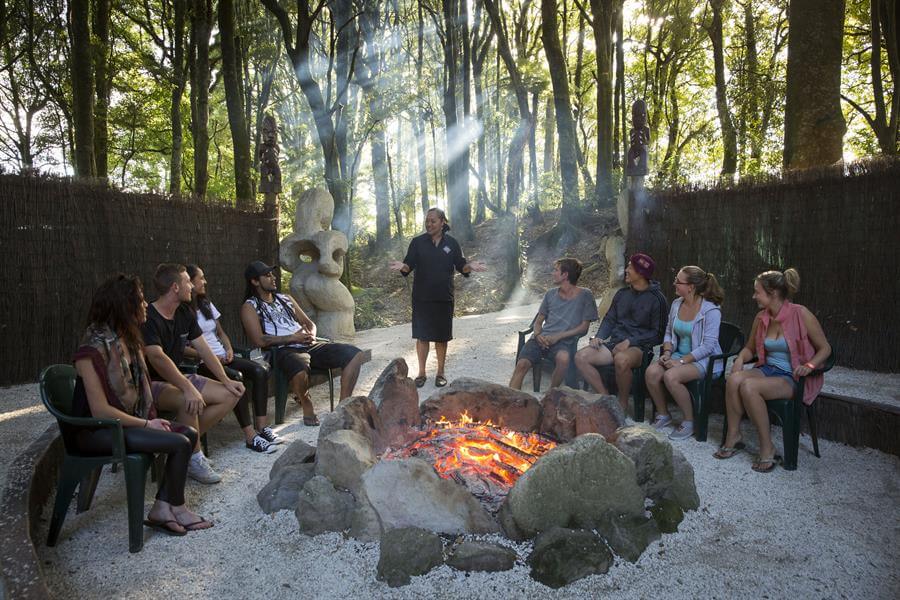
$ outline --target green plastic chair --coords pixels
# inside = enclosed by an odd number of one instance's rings
[[[767,409],[771,420],[780,424],[782,428],[784,456],[782,465],[785,470],[796,470],[798,463],[799,445],[801,418],[801,410],[805,406],[815,457],[820,458],[817,433],[817,418],[816,409],[817,399],[807,407],[803,402],[805,387],[807,375],[795,382],[793,396],[789,398],[767,400]],[[832,352],[823,365],[810,374],[817,374],[824,373],[834,368],[836,357],[833,345]],[[727,415],[723,427],[723,434],[722,445],[724,445],[727,432]],[[753,357],[750,362],[755,362],[758,357]]]
[[[275,405],[276,411],[275,424],[283,424],[285,415],[287,399],[289,391],[289,382],[282,371],[278,366],[279,348],[273,347],[268,349],[270,360],[271,369],[274,373],[275,379]],[[334,374],[332,369],[319,369],[311,368],[309,372],[310,379],[314,376],[319,375],[323,375],[327,378],[329,386],[330,408],[332,412],[334,409]]]
[[[634,420],[637,422],[644,422],[645,404],[647,393],[645,378],[646,370],[652,362],[655,356],[653,348],[651,348],[645,350],[643,355],[642,362],[640,366],[632,370],[633,377],[631,393],[633,400],[633,406]],[[610,381],[615,382],[614,369],[614,365],[610,364],[595,367],[601,374],[605,374]],[[583,389],[588,391],[590,387],[587,381],[583,381]]]
[[[716,382],[724,385],[725,377],[725,369],[729,358],[738,354],[745,344],[745,338],[739,327],[731,323],[723,321],[720,325],[718,340],[723,353],[709,356],[707,371],[704,379],[689,382],[686,386],[691,394],[694,414],[694,430],[697,441],[706,441],[708,432],[709,406],[712,396],[712,387]],[[713,376],[716,361],[721,361],[722,372],[717,376]]]
[[[57,364],[46,367],[42,372],[39,379],[41,398],[46,408],[57,420],[60,425],[64,423],[77,427],[108,428],[112,430],[112,453],[105,456],[81,456],[73,449],[65,447],[62,463],[59,470],[58,487],[46,545],[55,546],[73,495],[78,487],[77,513],[89,510],[103,465],[123,463],[126,485],[129,532],[129,552],[140,552],[143,546],[143,520],[146,474],[154,460],[151,453],[126,453],[122,426],[120,420],[77,417],[71,416],[76,374],[75,369],[70,365]]]

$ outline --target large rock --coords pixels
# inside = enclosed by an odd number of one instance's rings
[[[678,526],[683,519],[684,514],[682,509],[675,501],[667,499],[661,499],[654,504],[650,509],[651,514],[659,530],[664,533],[673,533],[677,532]]]
[[[590,575],[606,573],[612,563],[613,556],[600,537],[588,530],[574,530],[559,528],[554,528],[541,534],[535,541],[534,549],[528,560],[531,567],[531,577],[536,580],[552,588],[559,588]]]
[[[410,583],[411,577],[421,575],[442,564],[443,560],[443,545],[440,537],[428,531],[412,527],[388,530],[381,536],[380,551],[376,578],[387,583],[391,587],[397,587]]]
[[[648,545],[652,542],[660,538],[660,532],[654,520],[641,516],[633,516],[629,515],[619,516],[607,514],[597,527],[597,531],[602,535],[611,549],[618,555],[631,562],[636,562]]]
[[[471,494],[463,487],[451,481],[440,478],[431,465],[420,459],[409,459],[381,461],[364,473],[362,489],[385,530],[406,527],[418,527],[441,533],[484,533],[498,531],[498,525]]]
[[[696,490],[693,468],[678,449],[674,447],[663,434],[644,423],[618,429],[615,446],[635,463],[637,474],[637,480],[647,497],[655,501],[665,499],[674,501],[684,510],[693,510],[699,507],[699,497]]]
[[[323,440],[336,431],[343,430],[351,430],[365,437],[371,444],[374,449],[382,445],[380,431],[381,427],[379,414],[375,405],[367,396],[355,396],[341,402],[334,412],[326,414],[321,423],[318,436],[317,446],[321,446]]]
[[[322,476],[315,476],[308,481],[301,490],[296,509],[295,514],[302,532],[313,536],[327,532],[341,532],[349,529],[353,512],[355,507],[355,501],[352,495],[348,492],[336,489],[329,480]]]
[[[487,542],[471,541],[464,541],[453,549],[446,563],[455,569],[463,571],[480,571],[493,572],[510,570],[514,566],[517,556],[513,550],[501,545]]]
[[[350,527],[347,533],[348,536],[361,541],[366,542],[378,541],[383,532],[378,514],[377,514],[366,496],[364,491],[361,489],[355,493],[356,503],[351,519]]]
[[[326,476],[337,488],[353,491],[359,490],[362,474],[377,461],[371,444],[368,439],[352,430],[339,430],[319,440],[316,464],[316,474]]]
[[[458,420],[465,411],[474,421],[485,422],[489,421],[498,426],[518,431],[529,432],[536,431],[541,420],[541,407],[537,400],[528,393],[474,378],[461,378],[455,380],[448,386],[436,392],[421,406],[421,414],[424,419],[435,421],[443,416],[450,420]]]
[[[634,463],[598,434],[584,434],[568,444],[556,447],[542,457],[522,475],[510,491],[506,499],[507,509],[517,531],[528,537],[555,527],[594,528],[608,511],[616,515],[642,515],[644,508],[644,495],[637,484]]]
[[[257,500],[264,513],[271,514],[280,510],[292,510],[296,508],[301,490],[308,480],[315,476],[315,465],[311,463],[304,463],[288,468],[280,469],[267,485],[263,487],[257,495]]]
[[[540,426],[540,432],[564,442],[570,441],[579,435],[587,433],[598,433],[609,441],[613,439],[615,431],[625,423],[625,416],[618,401],[615,396],[605,396],[582,391],[563,386],[548,390],[541,402],[542,406],[542,418]]]
[[[398,358],[391,361],[381,374],[368,395],[376,407],[380,418],[381,443],[385,446],[376,448],[376,453],[381,454],[387,446],[397,447],[405,445],[410,441],[411,429],[420,425],[419,402],[418,393],[413,380],[408,377],[408,367],[404,359]]]
[[[275,479],[281,471],[288,469],[292,469],[306,463],[311,463],[315,460],[316,448],[300,440],[296,440],[280,453],[270,470],[269,475],[270,479]]]

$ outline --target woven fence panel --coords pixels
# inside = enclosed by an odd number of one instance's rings
[[[649,191],[631,199],[627,252],[646,251],[657,261],[656,277],[670,301],[674,296],[672,281],[680,266],[695,264],[716,275],[725,290],[724,318],[740,326],[747,335],[758,308],[752,298],[754,277],[764,270],[794,267],[800,272],[801,284],[794,301],[808,307],[818,318],[837,353],[838,364],[853,368],[880,371],[900,371],[896,350],[900,345],[898,297],[900,283],[900,161],[857,163],[846,168],[804,173],[778,180],[725,188]]]
[[[0,304],[0,386],[35,380],[41,368],[52,363],[69,362],[83,329],[93,291],[105,278],[117,272],[134,273],[142,278],[148,302],[157,296],[151,280],[156,267],[161,262],[196,263],[204,269],[209,283],[207,292],[222,313],[223,325],[236,344],[244,341],[238,313],[244,290],[243,270],[249,261],[259,258],[274,264],[278,256],[274,218],[263,212],[243,212],[230,207],[150,194],[130,194],[106,188],[59,180],[0,175],[0,248],[3,258],[0,269],[5,285]]]

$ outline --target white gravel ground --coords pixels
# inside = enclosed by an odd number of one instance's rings
[[[820,441],[822,459],[813,457],[809,437],[802,437],[799,469],[791,473],[780,468],[767,475],[751,472],[749,452],[724,462],[713,459],[714,442],[676,441],[694,468],[702,508],[687,515],[678,532],[652,544],[636,564],[618,561],[606,575],[588,577],[556,592],[532,580],[523,561],[510,572],[465,574],[443,566],[397,590],[375,580],[378,544],[363,544],[332,534],[311,538],[299,533],[294,515],[284,510],[272,517],[262,515],[255,499],[275,458],[245,451],[232,416],[211,433],[212,460],[225,479],[212,487],[189,482],[187,503],[217,524],[210,530],[175,539],[147,530],[143,552],[129,555],[122,474],[104,473],[91,510],[78,516],[70,511],[56,549],[43,546],[47,520],[38,535],[38,553],[53,596],[59,598],[323,598],[368,597],[415,598],[597,597],[609,595],[625,598],[675,597],[842,598],[900,598],[900,459],[883,453]],[[526,326],[537,306],[527,306],[487,315],[457,319],[447,378],[469,375],[505,384],[510,374],[516,343],[514,330]],[[407,325],[358,333],[357,344],[373,350],[373,361],[365,367],[357,390],[365,394],[388,361],[399,355],[416,364]],[[9,430],[37,433],[51,421],[34,409],[34,385],[0,390],[0,429],[5,453],[21,442],[6,443]],[[298,423],[299,411],[292,407],[279,433],[287,439],[315,443],[317,430]],[[327,391],[319,387],[314,394],[318,410],[327,410]],[[721,418],[712,418],[709,440],[721,439]],[[433,392],[433,361],[428,383],[419,393],[423,400]],[[743,431],[753,451],[754,438],[748,423]],[[156,489],[148,482],[148,506]],[[524,559],[530,547],[515,546]],[[11,418],[8,406],[22,412]],[[885,395],[896,398],[896,388]]]

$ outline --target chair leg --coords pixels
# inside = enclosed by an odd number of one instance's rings
[[[533,392],[539,392],[541,383],[542,375],[542,367],[540,363],[533,365],[532,375],[533,373]]]
[[[645,402],[646,396],[644,384],[643,374],[635,372],[633,377],[632,384],[633,402],[634,420],[637,422],[643,422],[645,413]]]
[[[275,424],[281,424],[284,422],[288,390],[288,383],[280,370],[276,369],[275,378],[276,389],[275,390],[275,405],[276,411]]]
[[[201,443],[202,449],[204,454],[208,457],[210,456],[208,445],[207,433],[204,433],[201,437]]]
[[[327,371],[328,375],[329,390],[330,400],[330,409],[332,413],[334,410],[334,378],[332,370],[328,369]]]
[[[815,456],[820,458],[817,433],[817,413],[815,401],[814,403],[806,407],[807,420],[808,420]]]
[[[798,461],[800,422],[793,410],[789,409],[786,414],[782,424],[784,453],[784,461],[783,465],[785,470],[796,470]]]
[[[79,480],[71,474],[67,475],[70,466],[65,460],[61,466],[57,492],[53,512],[50,523],[47,540],[47,546],[55,546],[69,506],[76,488],[79,484]]]
[[[76,513],[81,513],[90,509],[92,501],[102,470],[102,466],[98,466],[83,478],[80,483],[76,508]]]
[[[724,447],[726,443],[728,427],[727,410],[726,413],[723,417],[723,423],[722,436],[720,446]]]
[[[153,458],[146,455],[127,455],[125,461],[125,471],[128,517],[129,537],[129,552],[134,553],[139,552],[143,545],[143,520],[146,471]]]

